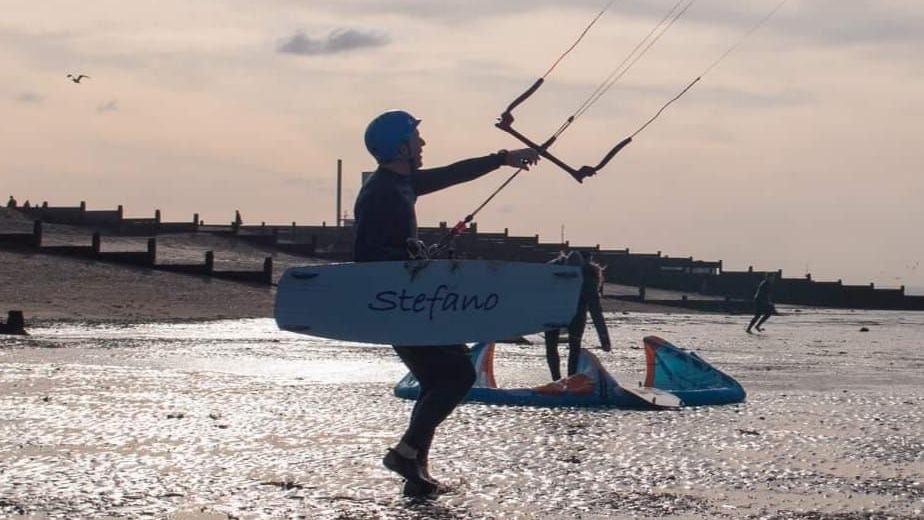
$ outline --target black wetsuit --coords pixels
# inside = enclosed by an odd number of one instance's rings
[[[356,262],[410,260],[407,244],[408,239],[417,239],[417,221],[414,207],[417,197],[477,178],[502,166],[502,157],[496,153],[488,156],[461,161],[445,167],[418,171],[407,176],[380,167],[369,179],[357,197],[354,211],[355,229],[354,258]],[[443,346],[394,346],[395,351],[420,384],[421,391],[412,413],[409,426],[401,440],[418,450],[420,459],[425,461],[436,428],[453,410],[464,397],[474,383],[476,377],[466,345],[447,345]]]
[[[754,295],[755,313],[746,330],[750,332],[751,328],[755,327],[759,330],[761,330],[760,326],[774,313],[775,309],[772,300],[772,284],[769,280],[765,279],[759,285]]]
[[[568,326],[569,355],[568,360],[568,376],[574,375],[577,371],[580,350],[588,312],[589,312],[602,345],[609,346],[610,340],[603,315],[600,300],[600,269],[585,263],[582,267],[583,281],[576,314]],[[545,332],[546,354],[548,363],[553,380],[561,379],[558,345],[560,333],[560,329],[553,329]]]

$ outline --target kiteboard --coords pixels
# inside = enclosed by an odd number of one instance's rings
[[[621,378],[617,375],[616,378],[620,383],[620,389],[626,392],[656,408],[679,408],[684,405],[683,400],[676,395],[668,391],[643,385],[642,381],[636,381],[633,385],[630,378]]]
[[[275,319],[280,329],[315,336],[346,341],[412,346],[441,345],[486,341],[500,337],[513,337],[567,326],[576,311],[582,279],[579,267],[549,264],[476,260],[416,260],[391,262],[346,263],[289,268],[280,279],[276,296]]]

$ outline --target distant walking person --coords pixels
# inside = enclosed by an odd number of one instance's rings
[[[747,327],[746,332],[750,334],[753,327],[759,332],[763,331],[761,325],[766,322],[775,311],[772,299],[772,288],[774,277],[770,274],[766,274],[764,280],[760,283],[754,296],[755,310],[755,314]]]
[[[11,194],[7,203],[7,208],[16,208],[17,206],[17,201]]]
[[[599,264],[590,261],[585,262],[580,252],[573,251],[567,255],[563,253],[550,263],[580,266],[582,271],[583,281],[576,313],[568,327],[568,337],[569,349],[567,375],[570,376],[576,373],[588,312],[589,312],[600,340],[602,351],[611,351],[611,344],[600,304],[600,288],[602,281],[602,269]],[[561,380],[560,361],[558,346],[560,334],[559,329],[545,331],[546,356],[553,381]]]

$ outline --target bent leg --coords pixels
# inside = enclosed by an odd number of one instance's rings
[[[746,330],[749,334],[751,330],[760,319],[762,315],[760,312],[759,312],[754,315],[746,329]]]
[[[756,325],[757,330],[761,330],[761,325],[763,325],[772,315],[772,311],[767,311],[769,312],[764,313],[759,320]]]
[[[421,390],[407,429],[402,438],[402,442],[419,451],[418,457],[425,459],[437,426],[446,419],[465,396],[475,381],[476,375],[467,348],[463,344],[450,346],[418,347],[395,347],[396,351],[420,383]]]

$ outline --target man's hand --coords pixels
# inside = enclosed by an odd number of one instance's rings
[[[505,164],[508,166],[529,170],[529,167],[536,164],[539,159],[539,153],[535,150],[531,148],[523,148],[525,149],[511,150],[507,152]]]

